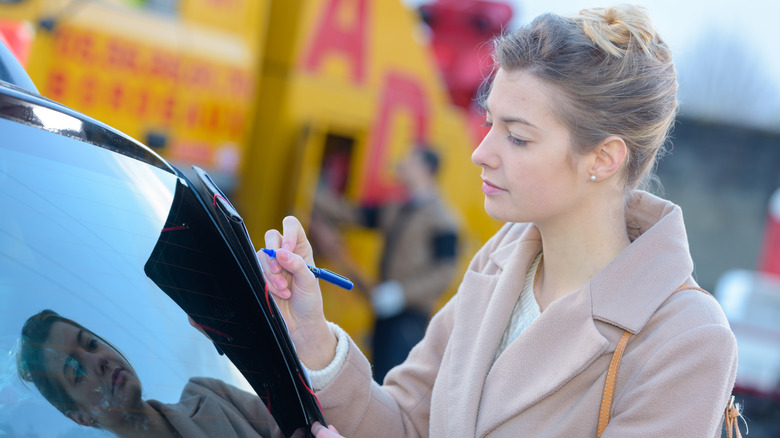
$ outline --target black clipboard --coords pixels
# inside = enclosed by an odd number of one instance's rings
[[[204,170],[193,166],[198,181],[194,185],[181,174],[171,209],[159,239],[145,267],[146,274],[188,314],[208,335],[220,351],[233,362],[265,404],[286,436],[311,436],[310,428],[315,421],[326,424],[318,402],[296,353],[285,323],[272,296],[268,293],[260,264],[243,220],[224,194]]]

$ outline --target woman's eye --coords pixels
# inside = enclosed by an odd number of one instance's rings
[[[88,342],[87,347],[88,350],[91,351],[96,349],[98,345],[98,341],[97,343],[96,339],[93,339]]]
[[[486,121],[480,126],[489,128],[493,126],[492,122]]]
[[[521,139],[510,135],[507,138],[509,141],[518,146],[526,146],[528,143],[528,141],[524,140]]]
[[[83,380],[83,379],[86,375],[86,374],[82,366],[79,364],[75,371],[75,383],[78,383]]]
[[[72,357],[68,357],[66,361],[66,366],[73,370],[73,375],[74,383],[79,383],[86,375],[85,371],[79,361],[78,361]]]

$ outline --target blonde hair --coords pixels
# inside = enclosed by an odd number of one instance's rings
[[[552,14],[541,15],[528,25],[512,33],[499,36],[494,42],[494,65],[506,71],[526,70],[562,92],[554,100],[554,110],[571,131],[573,152],[587,154],[604,138],[614,135],[624,139],[628,149],[625,170],[626,188],[630,191],[649,181],[659,152],[663,150],[677,112],[677,80],[670,50],[654,29],[647,14],[640,6],[621,5],[616,7],[585,9],[576,16],[567,18]]]

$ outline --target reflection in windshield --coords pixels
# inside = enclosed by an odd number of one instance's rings
[[[60,414],[39,394],[34,385],[20,380],[16,366],[20,329],[29,317],[48,307],[76,321],[84,321],[124,352],[143,385],[141,397],[145,400],[177,401],[196,375],[213,377],[250,392],[252,388],[225,356],[218,355],[214,345],[189,325],[186,314],[146,276],[143,268],[160,235],[173,200],[178,177],[170,171],[108,149],[26,125],[8,121],[0,115],[0,195],[4,200],[4,207],[0,209],[0,437],[106,437],[115,435],[92,427],[82,427]],[[70,361],[68,370],[77,370],[76,362]]]
[[[217,379],[205,378],[193,378],[185,385],[179,403],[166,404],[156,400],[142,400],[142,382],[127,358],[107,340],[76,322],[49,310],[45,310],[28,318],[24,325],[18,364],[20,377],[33,384],[48,401],[68,418],[79,425],[104,429],[122,437],[192,437],[196,436],[245,437],[261,437],[280,436],[280,432],[265,406],[257,396],[240,390]]]

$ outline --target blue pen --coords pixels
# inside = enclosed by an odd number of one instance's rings
[[[313,273],[316,278],[319,278],[347,290],[353,290],[354,285],[349,279],[326,269],[318,268],[307,264],[308,269]],[[272,258],[276,258],[276,251],[274,250],[264,248],[260,250]]]

